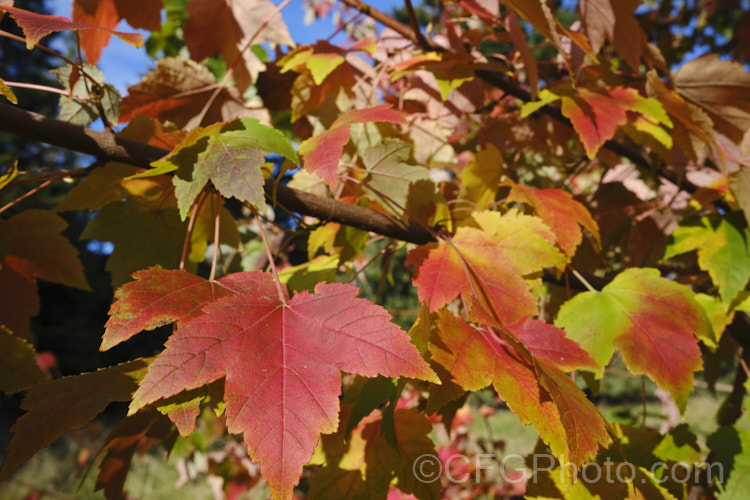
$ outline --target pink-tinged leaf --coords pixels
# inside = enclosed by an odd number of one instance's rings
[[[413,250],[407,259],[407,264],[418,265],[414,281],[420,299],[433,312],[460,295],[469,302],[471,297],[483,300],[485,296],[492,303],[486,307],[491,307],[504,324],[511,324],[537,312],[537,304],[522,276],[564,263],[565,259],[545,235],[555,238],[538,218],[523,215],[511,211],[501,216],[498,212],[483,212],[475,215],[475,219],[482,229],[460,227],[450,242],[433,243]]]
[[[610,91],[600,92],[593,92],[586,89],[580,89],[577,96],[571,97],[566,96],[562,98],[562,112],[571,122],[582,142],[589,158],[593,158],[604,143],[613,137],[617,128],[627,122],[626,107],[620,99],[630,91],[635,90],[618,87]]]
[[[567,192],[557,189],[535,189],[519,184],[514,184],[506,201],[524,203],[533,207],[535,212],[550,228],[555,234],[559,248],[569,257],[573,257],[576,249],[582,240],[582,232],[579,225],[591,232],[598,244],[600,242],[599,227],[585,206],[577,201]]]
[[[465,229],[453,241],[453,247],[446,243],[432,244],[427,257],[416,270],[414,282],[421,302],[425,303],[432,312],[437,310],[460,295],[466,298],[479,294],[484,290],[502,322],[515,322],[526,316],[536,314],[537,310],[536,302],[529,291],[528,286],[513,265],[497,246],[483,236],[481,232],[471,228]],[[410,254],[407,264],[415,263],[415,258]],[[462,261],[456,250],[464,257]]]
[[[303,167],[317,174],[328,182],[332,187],[336,187],[336,172],[339,160],[343,152],[343,148],[350,138],[350,126],[358,123],[377,122],[389,122],[405,124],[404,119],[398,111],[391,109],[390,105],[381,105],[366,109],[352,110],[339,117],[328,130],[306,140],[299,146],[299,153],[304,159]]]
[[[226,377],[225,390],[227,425],[231,433],[242,433],[253,459],[260,462],[265,477],[275,498],[289,498],[305,464],[311,457],[319,434],[333,432],[337,429],[341,379],[340,370],[365,376],[412,377],[436,381],[436,377],[400,328],[393,324],[385,310],[363,299],[356,298],[357,288],[351,285],[319,283],[314,294],[299,293],[283,304],[277,296],[271,276],[260,272],[247,273],[258,277],[259,286],[252,291],[222,298],[204,307],[204,314],[176,331],[166,344],[166,349],[156,358],[133,398],[131,412],[160,399]]]
[[[196,425],[196,420],[200,413],[200,399],[195,399],[175,406],[169,409],[166,413],[171,422],[176,426],[180,435],[184,437],[188,437],[194,432]]]
[[[545,443],[549,445],[554,455],[563,455],[578,463],[596,455],[599,445],[606,446],[609,442],[603,418],[581,391],[563,372],[546,362],[546,352],[539,348],[539,359],[533,359],[517,350],[487,326],[475,327],[443,310],[438,313],[437,328],[439,339],[429,346],[434,360],[448,370],[460,386],[471,391],[479,390],[491,383],[499,395],[525,425],[533,425]],[[579,432],[584,427],[590,432],[583,435]]]
[[[169,419],[176,427],[181,436],[187,437],[194,432],[196,425],[196,419],[200,415],[201,407],[201,402],[205,399],[207,392],[207,387],[201,387],[196,389],[185,391],[160,403],[157,407],[158,411],[169,418]]]
[[[461,268],[461,262],[456,252],[444,243],[430,243],[430,244],[416,248],[408,254],[405,264],[417,266],[414,282],[417,287],[418,295],[421,301],[428,307],[430,312],[437,310],[457,297],[463,288],[467,286],[468,278]]]
[[[620,349],[627,366],[634,374],[646,374],[661,387],[667,390],[683,411],[693,386],[693,373],[702,369],[701,354],[696,336],[711,336],[711,326],[702,309],[695,299],[690,289],[660,276],[658,270],[632,268],[621,273],[600,292],[586,292],[578,295],[562,306],[555,323],[566,330],[568,337],[577,342],[590,353],[601,367],[607,364],[615,348]]]
[[[563,371],[568,371],[585,368],[592,369],[600,368],[596,361],[574,341],[567,338],[563,330],[555,326],[539,320],[527,318],[518,323],[508,326],[508,330],[538,359],[542,359]]]
[[[22,29],[26,38],[26,44],[28,49],[32,49],[42,38],[54,32],[69,30],[100,30],[116,36],[129,44],[139,47],[143,46],[143,39],[142,35],[135,33],[126,33],[114,31],[108,29],[79,22],[72,22],[68,19],[64,17],[38,14],[30,12],[10,6],[0,5],[0,9],[8,12]]]
[[[202,307],[222,297],[252,289],[258,285],[257,276],[242,273],[229,275],[212,282],[182,270],[169,270],[157,268],[151,268],[133,273],[135,280],[124,285],[116,291],[116,299],[109,312],[110,318],[107,323],[100,350],[105,351],[126,340],[143,330],[152,330],[160,326],[176,322],[179,326],[183,326],[192,319],[202,314]]]

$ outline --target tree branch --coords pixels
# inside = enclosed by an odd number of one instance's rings
[[[423,47],[427,44],[431,50],[445,52],[444,48],[436,45],[423,37],[420,33],[396,20],[390,16],[359,0],[341,0],[347,5],[354,8],[398,33],[418,46]],[[477,70],[475,74],[489,84],[525,102],[532,102],[530,93],[506,76],[500,73],[484,70]],[[624,144],[609,139],[603,147],[620,156],[626,157],[632,162],[644,168],[650,168],[650,163],[639,152]],[[545,105],[537,111],[545,114],[564,124],[572,127],[570,120],[557,108],[549,105]],[[411,5],[407,1],[407,8]]]
[[[412,41],[417,44],[419,43],[417,35],[412,28],[397,21],[387,14],[359,0],[342,0],[343,3],[361,12],[365,15],[370,17],[374,20],[392,29],[405,38]]]
[[[150,163],[166,155],[169,151],[156,147],[117,137],[108,133],[95,131],[50,118],[9,105],[0,102],[0,130],[71,150],[92,155],[104,161],[115,161],[149,169]],[[411,243],[422,244],[433,241],[432,236],[421,226],[411,223],[406,223],[392,216],[362,207],[296,190],[283,185],[277,185],[275,195],[281,205],[291,210],[323,220],[336,222]],[[264,187],[269,197],[273,197],[274,181],[269,179]]]
[[[95,131],[18,108],[0,102],[0,130],[20,136],[94,156],[103,161],[115,161],[149,169],[150,163],[166,155],[169,151],[149,145],[117,137],[109,133]],[[270,178],[263,187],[270,200],[276,199],[286,209],[327,221],[336,222],[398,240],[416,244],[425,244],[436,240],[425,228],[412,222],[406,223],[390,215],[355,205],[297,190],[284,185],[276,185]],[[595,276],[585,276],[598,290],[609,281]],[[545,273],[545,280],[565,287],[564,281],[558,279],[551,273]],[[584,292],[586,287],[576,279],[570,287]]]

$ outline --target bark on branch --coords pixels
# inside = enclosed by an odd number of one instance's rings
[[[100,132],[67,123],[0,102],[0,130],[20,136],[94,156],[103,161],[115,161],[145,168],[149,167],[150,163],[166,155],[168,150],[117,137],[107,132]],[[406,223],[392,216],[359,206],[304,192],[277,184],[275,197],[281,206],[301,214],[354,227],[406,242],[424,244],[435,240],[433,236],[423,227],[413,223]],[[578,290],[585,290],[585,286],[572,276],[570,286]],[[269,199],[273,199],[274,182],[267,182],[265,186]],[[564,285],[563,281],[550,274],[544,278]]]
[[[395,31],[421,48],[429,47],[431,50],[445,52],[445,48],[435,45],[423,37],[421,33],[403,24],[392,17],[359,0],[341,0],[347,5],[359,11]],[[500,73],[483,70],[478,70],[476,75],[489,84],[503,91],[507,94],[529,103],[532,99],[529,92],[505,75]],[[602,147],[620,156],[626,157],[635,164],[648,169],[650,164],[642,154],[629,146],[609,139]],[[538,111],[547,115],[564,124],[572,127],[570,120],[561,113],[560,109],[546,104]]]
[[[160,148],[117,137],[107,132],[99,132],[50,118],[9,105],[0,103],[0,130],[71,150],[92,155],[104,161],[115,161],[145,168],[149,167],[150,163],[165,155],[169,152]],[[429,232],[422,227],[412,223],[406,223],[392,216],[354,205],[296,190],[279,184],[276,191],[276,199],[286,208],[302,214],[316,217],[322,220],[337,222],[400,240],[417,244],[423,244],[434,240]],[[266,193],[271,194],[274,185],[272,181],[265,184]]]

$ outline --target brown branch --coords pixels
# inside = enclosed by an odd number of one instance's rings
[[[359,0],[342,0],[344,4],[358,10],[364,14],[370,17],[374,20],[392,29],[404,37],[418,44],[418,39],[416,34],[412,28],[397,21],[387,14]]]
[[[392,29],[418,46],[423,47],[425,43],[429,46],[429,50],[438,51],[444,51],[445,49],[436,45],[423,37],[421,33],[401,23],[390,16],[358,0],[341,0],[346,4],[369,16],[374,20]],[[526,102],[532,102],[531,94],[506,76],[500,73],[484,70],[479,70],[474,73],[489,84],[503,91],[507,94]],[[644,168],[650,168],[650,163],[639,152],[624,144],[609,139],[603,147],[618,155],[628,158],[632,162]],[[570,120],[557,108],[549,105],[545,105],[537,111],[545,114],[564,124],[572,127]],[[407,1],[407,8],[411,5]]]
[[[0,130],[20,136],[94,156],[103,161],[116,161],[148,169],[152,162],[166,155],[168,151],[161,148],[117,137],[111,134],[92,130],[50,118],[9,105],[0,102]],[[424,244],[436,240],[426,228],[412,222],[406,223],[390,215],[355,205],[293,189],[269,180],[264,187],[269,200],[278,200],[280,206],[288,210],[372,232],[387,237],[415,244]],[[585,279],[592,283],[595,288],[600,289],[607,284],[608,280],[586,274]],[[551,273],[545,273],[545,281],[565,285]],[[576,279],[572,286],[579,291],[586,291],[585,286]]]
[[[10,133],[79,152],[89,154],[106,161],[115,161],[145,168],[149,167],[150,163],[167,154],[167,150],[117,137],[108,133],[95,131],[50,118],[9,105],[0,102],[0,130]],[[415,224],[408,224],[392,216],[362,207],[296,190],[279,184],[276,188],[276,197],[283,206],[304,215],[313,216],[323,220],[336,222],[411,243],[423,244],[433,240],[432,236],[423,228]],[[267,193],[272,197],[274,186],[273,181],[267,181],[264,187]]]
[[[405,0],[405,4],[409,19],[412,30],[415,35],[420,47],[424,50],[427,51],[431,50],[433,46],[424,36],[420,30],[418,22],[411,0]]]

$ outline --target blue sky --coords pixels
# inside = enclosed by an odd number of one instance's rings
[[[128,86],[137,83],[143,75],[155,66],[152,59],[146,54],[145,49],[137,49],[112,36],[110,43],[103,51],[99,67],[107,78],[107,82],[113,84],[124,95]],[[336,30],[330,16],[311,25],[305,25],[303,21],[304,13],[302,6],[303,0],[293,0],[282,10],[282,16],[288,27],[292,39],[301,44],[312,43],[321,38],[325,39]],[[54,15],[64,16],[70,19],[72,8],[72,0],[48,0],[47,5]],[[374,6],[389,13],[393,6],[402,5],[402,0],[377,0],[369,3]],[[123,22],[118,29],[128,32],[136,31]],[[141,31],[146,38],[149,32]],[[278,5],[282,0],[272,0]]]

